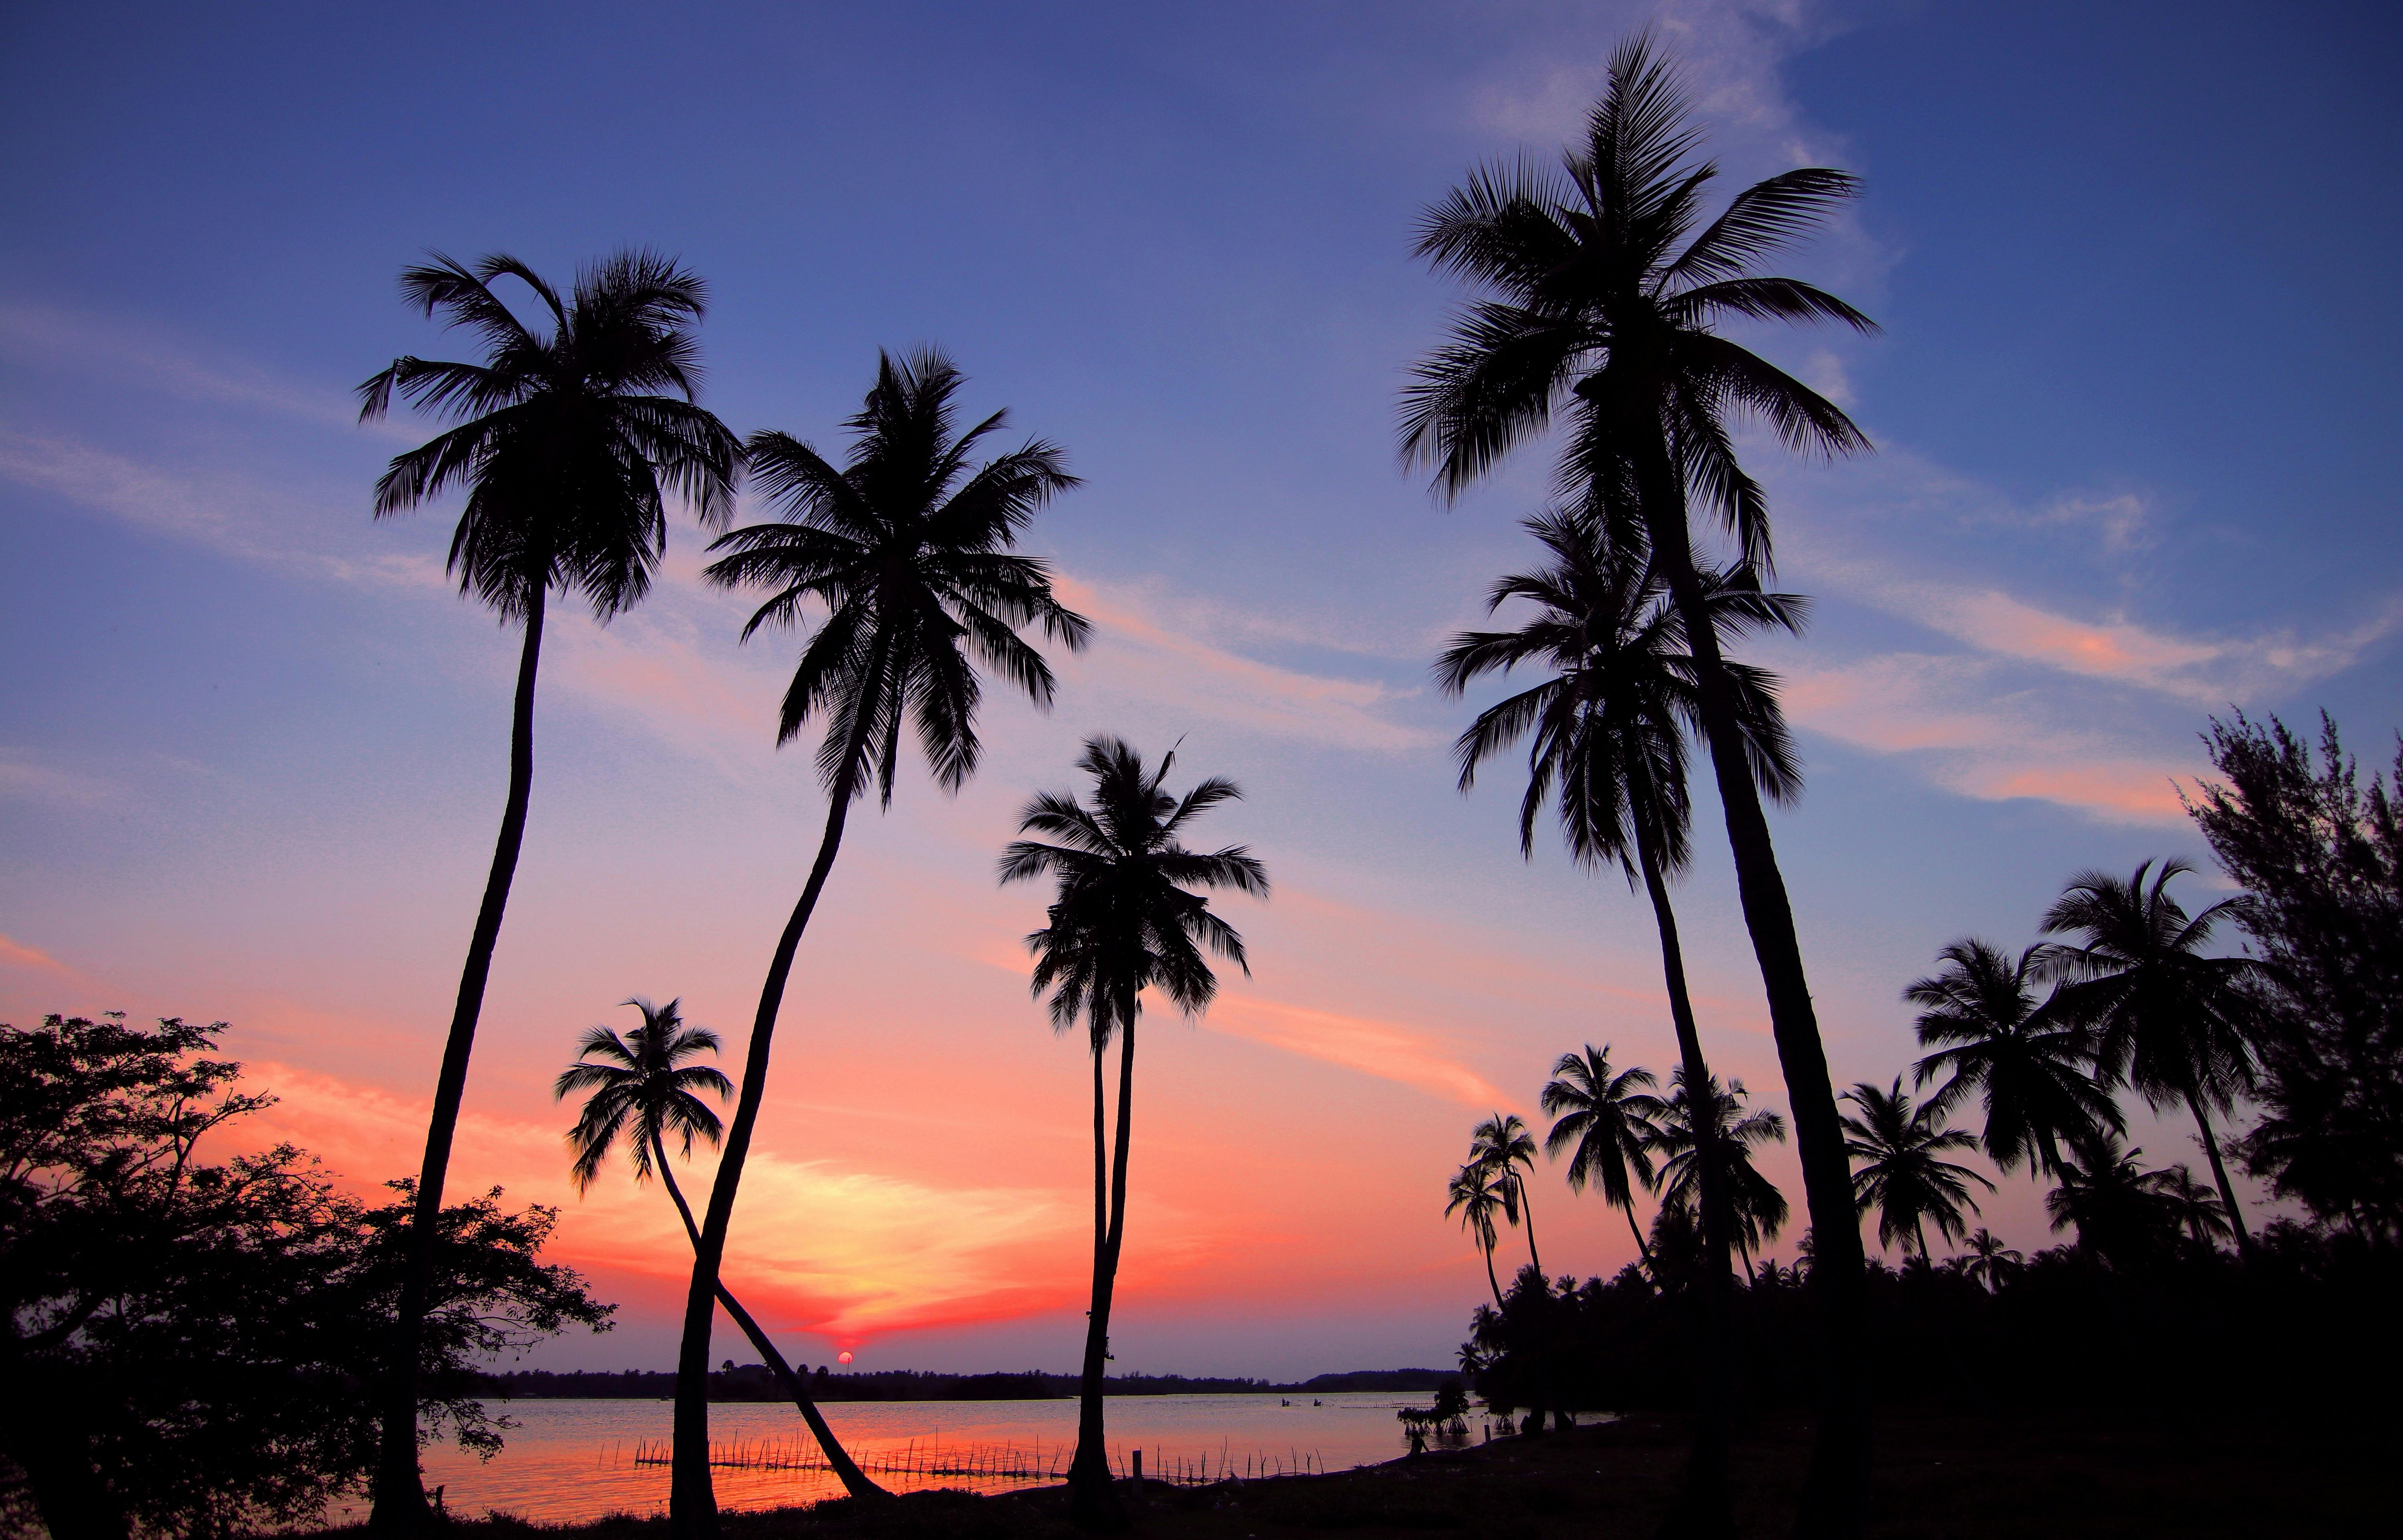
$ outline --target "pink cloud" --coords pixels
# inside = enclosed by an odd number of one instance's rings
[[[1291,1006],[1249,995],[1229,993],[1215,1004],[1206,1023],[1215,1029],[1413,1088],[1441,1099],[1476,1108],[1507,1107],[1513,1100],[1442,1050],[1428,1034],[1393,1022]]]
[[[35,948],[21,943],[0,933],[0,965],[65,975],[75,971]]]

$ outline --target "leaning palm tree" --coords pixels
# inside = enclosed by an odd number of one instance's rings
[[[1924,1008],[1915,1022],[1920,1044],[1936,1049],[1914,1065],[1914,1086],[1924,1086],[1941,1075],[1949,1077],[1926,1105],[1949,1113],[1974,1092],[1982,1098],[1985,1118],[1980,1143],[1989,1158],[2007,1172],[2025,1160],[2035,1177],[2057,1173],[2063,1147],[2101,1129],[2125,1129],[2115,1101],[2094,1077],[2092,1035],[2036,997],[2053,951],[2048,945],[2030,947],[2014,960],[2001,949],[1976,937],[1964,937],[1941,949],[1939,972],[1908,985],[1902,998]]]
[[[2165,888],[2171,880],[2194,869],[2185,861],[2143,862],[2125,881],[2098,870],[2077,874],[2042,920],[2045,933],[2075,935],[2079,942],[2055,950],[2052,966],[2066,979],[2057,997],[2064,1015],[2095,1032],[2096,1064],[2105,1075],[2129,1084],[2156,1108],[2182,1101],[2190,1111],[2240,1248],[2249,1254],[2250,1241],[2208,1114],[2229,1108],[2237,1094],[2251,1084],[2255,1066],[2246,986],[2263,971],[2257,958],[2204,955],[2216,926],[2233,913],[2237,900],[2223,900],[2190,917]]]
[[[1941,1158],[1944,1153],[1976,1147],[1976,1140],[1965,1131],[1944,1129],[1944,1108],[1932,1101],[1914,1109],[1898,1075],[1887,1091],[1861,1081],[1843,1096],[1857,1111],[1843,1117],[1848,1151],[1859,1163],[1854,1175],[1858,1211],[1878,1210],[1881,1245],[1902,1244],[1906,1254],[1929,1258],[1924,1228],[1932,1220],[1944,1239],[1956,1242],[1966,1232],[1960,1209],[1979,1212],[1967,1187],[1972,1181],[1994,1191],[1993,1183],[1968,1168]]]
[[[1004,883],[1051,875],[1058,888],[1044,928],[1026,938],[1035,959],[1031,986],[1038,998],[1049,991],[1051,1020],[1060,1033],[1084,1021],[1094,1066],[1095,1251],[1076,1451],[1068,1473],[1077,1511],[1088,1522],[1115,1525],[1124,1521],[1111,1487],[1104,1438],[1104,1391],[1112,1298],[1125,1231],[1135,1031],[1145,990],[1157,990],[1189,1019],[1208,1008],[1218,984],[1204,953],[1214,952],[1249,972],[1243,940],[1195,889],[1226,889],[1265,899],[1271,887],[1263,865],[1240,845],[1207,853],[1187,849],[1181,836],[1201,813],[1242,796],[1233,781],[1212,776],[1178,798],[1164,788],[1176,756],[1173,750],[1149,769],[1134,747],[1112,737],[1089,739],[1077,766],[1092,778],[1090,807],[1070,793],[1040,793],[1022,811],[1020,832],[1046,838],[1013,841],[1003,853],[999,875]],[[1115,1036],[1119,1055],[1115,1150],[1105,1133],[1104,1052]]]
[[[663,256],[632,250],[583,270],[565,298],[518,258],[493,254],[470,267],[442,255],[403,271],[400,288],[410,306],[471,331],[486,350],[480,364],[401,357],[359,387],[362,423],[383,417],[395,396],[457,424],[394,460],[376,486],[375,517],[395,517],[456,489],[466,494],[447,562],[461,590],[523,631],[513,707],[509,784],[501,826],[455,1000],[417,1186],[382,1413],[371,1527],[383,1534],[418,1529],[429,1518],[417,1462],[417,1380],[436,1232],[476,1029],[527,821],[533,769],[533,709],[548,600],[553,589],[579,595],[604,622],[643,599],[664,547],[669,497],[683,497],[707,525],[723,525],[742,454],[736,437],[696,402],[699,374],[693,327],[706,309],[703,283]],[[523,324],[492,286],[506,276],[524,284],[549,314],[547,332]]]
[[[1858,187],[1854,176],[1826,168],[1790,171],[1745,188],[1706,224],[1700,198],[1715,167],[1691,161],[1700,136],[1671,65],[1646,33],[1613,50],[1604,94],[1558,171],[1525,162],[1482,168],[1425,215],[1417,253],[1477,288],[1445,344],[1421,364],[1404,404],[1403,451],[1436,467],[1440,491],[1454,496],[1563,412],[1572,417],[1560,480],[1573,499],[1602,484],[1626,487],[1665,587],[1685,617],[1697,662],[1697,689],[1745,917],[1761,972],[1793,1113],[1813,1221],[1824,1247],[1813,1271],[1829,1342],[1819,1355],[1823,1415],[1800,1524],[1806,1533],[1855,1529],[1868,1489],[1868,1407],[1857,1372],[1862,1256],[1835,1101],[1788,899],[1705,604],[1688,509],[1689,493],[1733,532],[1749,567],[1766,572],[1771,548],[1764,497],[1734,456],[1729,423],[1744,414],[1765,421],[1795,451],[1845,453],[1867,449],[1867,438],[1836,405],[1711,328],[1722,319],[1840,322],[1868,332],[1874,324],[1847,303],[1810,284],[1752,270],[1805,235]]]
[[[1012,548],[1035,511],[1076,483],[1059,449],[1038,438],[976,466],[976,449],[1007,423],[1004,411],[959,432],[954,403],[963,377],[942,354],[926,350],[899,362],[884,355],[862,410],[848,423],[856,437],[848,463],[839,470],[809,445],[780,432],[756,433],[745,447],[757,485],[786,519],[734,531],[715,544],[725,554],[705,571],[714,583],[771,590],[742,631],[745,640],[768,627],[797,626],[822,610],[782,702],[777,742],[789,742],[817,717],[828,724],[815,761],[829,806],[816,856],[772,954],[754,1020],[737,1102],[704,1217],[686,1310],[678,1372],[670,1518],[678,1540],[715,1535],[717,1514],[707,1460],[709,1342],[716,1277],[764,1090],[774,1029],[799,945],[834,864],[852,803],[875,789],[889,808],[907,718],[941,787],[955,792],[979,765],[979,663],[1048,707],[1054,679],[1041,654],[1017,634],[1029,625],[1073,650],[1084,645],[1090,624],[1054,598],[1049,566]]]
[[[1582,1192],[1590,1182],[1600,1189],[1607,1204],[1623,1212],[1648,1269],[1651,1254],[1633,1214],[1635,1186],[1653,1193],[1659,1186],[1649,1150],[1660,1133],[1651,1119],[1662,1104],[1649,1090],[1658,1081],[1651,1072],[1639,1066],[1614,1072],[1607,1045],[1598,1049],[1589,1043],[1580,1053],[1563,1054],[1540,1094],[1541,1110],[1556,1118],[1544,1142],[1548,1158],[1571,1153],[1566,1175],[1571,1190]]]
[[[1493,1259],[1499,1236],[1493,1217],[1502,1206],[1502,1197],[1479,1165],[1472,1163],[1464,1165],[1449,1181],[1445,1216],[1459,1215],[1463,1228],[1479,1242],[1496,1311],[1503,1303]]]
[[[2004,1283],[2014,1277],[2024,1265],[2023,1255],[2007,1246],[1988,1229],[1980,1227],[1967,1236],[1965,1242],[1967,1250],[1960,1259],[1962,1275],[1984,1286],[1989,1293],[1996,1292]]]
[[[579,1043],[576,1060],[554,1083],[555,1100],[581,1091],[590,1093],[566,1141],[574,1157],[570,1173],[579,1194],[595,1180],[622,1134],[637,1186],[656,1172],[667,1191],[692,1244],[698,1249],[701,1233],[674,1176],[665,1144],[674,1135],[688,1158],[696,1137],[716,1145],[721,1134],[720,1119],[700,1095],[706,1090],[722,1100],[734,1089],[723,1074],[712,1066],[685,1062],[703,1052],[717,1053],[720,1044],[714,1032],[684,1025],[678,1000],[659,1008],[638,996],[624,1003],[640,1010],[644,1023],[622,1035],[604,1026],[592,1026]],[[851,1458],[779,1350],[721,1278],[717,1299],[792,1397],[837,1475],[854,1498],[886,1494]]]
[[[1540,1278],[1543,1274],[1535,1232],[1531,1198],[1525,1186],[1522,1171],[1532,1172],[1537,1147],[1521,1117],[1497,1111],[1472,1130],[1468,1166],[1483,1172],[1502,1195],[1504,1218],[1515,1228],[1523,1214],[1530,1244],[1531,1263]]]
[[[1773,1110],[1742,1111],[1747,1090],[1740,1079],[1704,1081],[1699,1098],[1680,1069],[1672,1073],[1671,1090],[1655,1123],[1660,1131],[1655,1149],[1665,1157],[1660,1170],[1663,1201],[1690,1207],[1695,1202],[1707,1161],[1722,1175],[1727,1186],[1732,1232],[1746,1276],[1751,1272],[1751,1254],[1778,1234],[1789,1215],[1789,1205],[1780,1190],[1753,1164],[1753,1151],[1786,1139],[1785,1120]],[[1715,1131],[1699,1138],[1696,1131]]]

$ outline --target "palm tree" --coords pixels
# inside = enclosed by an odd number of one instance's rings
[[[1582,1192],[1590,1181],[1599,1187],[1608,1204],[1623,1211],[1648,1269],[1651,1255],[1633,1215],[1633,1190],[1638,1184],[1648,1194],[1659,1186],[1649,1151],[1660,1133],[1651,1119],[1662,1104],[1648,1089],[1658,1084],[1651,1072],[1639,1066],[1614,1073],[1606,1045],[1599,1049],[1589,1044],[1580,1053],[1563,1054],[1540,1094],[1541,1110],[1556,1118],[1544,1143],[1548,1157],[1556,1158],[1564,1148],[1571,1153],[1566,1176],[1572,1190]]]
[[[2081,944],[2057,949],[2050,964],[2066,980],[2057,994],[2063,1015],[2095,1032],[2097,1066],[2108,1078],[2125,1081],[2157,1109],[2182,1100],[2194,1117],[2202,1145],[2241,1250],[2249,1254],[2251,1242],[2208,1116],[2212,1107],[2226,1110],[2251,1082],[2255,1066],[2245,985],[2261,974],[2262,964],[2253,957],[2203,955],[2217,923],[2232,915],[2237,900],[2222,900],[2190,918],[2165,888],[2170,880],[2194,869],[2181,859],[2142,863],[2126,881],[2092,869],[2076,876],[2041,922],[2044,933],[2076,935]]]
[[[1472,1131],[1468,1167],[1482,1171],[1499,1191],[1506,1221],[1516,1227],[1523,1212],[1530,1245],[1531,1262],[1540,1277],[1543,1272],[1535,1235],[1531,1198],[1525,1186],[1521,1168],[1531,1172],[1537,1146],[1520,1117],[1496,1112]]]
[[[2212,1187],[2197,1182],[2189,1169],[2182,1163],[2148,1172],[2144,1180],[2146,1186],[2162,1200],[2167,1212],[2188,1229],[2199,1250],[2208,1253],[2215,1250],[2215,1242],[2233,1238],[2234,1232],[2227,1207]]]
[[[1678,1069],[1656,1122],[1660,1133],[1654,1148],[1667,1157],[1660,1169],[1663,1201],[1690,1206],[1696,1201],[1708,1156],[1727,1184],[1732,1231],[1746,1276],[1751,1272],[1751,1253],[1776,1236],[1789,1215],[1789,1204],[1774,1185],[1753,1165],[1751,1151],[1785,1139],[1785,1120],[1771,1109],[1742,1113],[1746,1089],[1741,1080],[1704,1080],[1701,1098],[1692,1095],[1692,1085]],[[1697,1129],[1715,1129],[1715,1138],[1697,1139]]]
[[[1135,1028],[1145,990],[1156,989],[1189,1019],[1207,1009],[1218,987],[1205,950],[1249,969],[1242,937],[1194,889],[1226,889],[1265,899],[1271,887],[1263,865],[1240,845],[1205,853],[1187,849],[1180,836],[1199,814],[1242,795],[1234,782],[1207,777],[1179,798],[1163,788],[1176,756],[1173,749],[1149,770],[1132,745],[1105,735],[1089,740],[1077,766],[1092,778],[1092,806],[1087,807],[1072,793],[1039,793],[1022,810],[1020,832],[1047,838],[1012,841],[999,864],[1003,883],[1052,875],[1058,888],[1044,928],[1029,936],[1035,995],[1050,992],[1049,1012],[1056,1032],[1085,1022],[1094,1067],[1095,1252],[1076,1452],[1069,1474],[1077,1510],[1089,1523],[1123,1523],[1113,1493],[1104,1441],[1103,1393],[1112,1298],[1125,1228]],[[1114,1035],[1120,1049],[1115,1152],[1106,1137],[1104,1056]]]
[[[1988,1229],[1980,1227],[1966,1237],[1967,1253],[1959,1259],[1963,1275],[1994,1292],[2025,1264],[2022,1254],[2007,1246]]]
[[[1848,1152],[1860,1162],[1854,1176],[1858,1211],[1878,1210],[1881,1246],[1902,1243],[1906,1253],[1929,1257],[1924,1228],[1931,1219],[1946,1240],[1958,1241],[1966,1230],[1959,1210],[1979,1212],[1966,1185],[1972,1181],[1994,1190],[1993,1183],[1968,1168],[1939,1158],[1943,1153],[1976,1147],[1976,1140],[1964,1131],[1945,1130],[1945,1110],[1934,1101],[1914,1109],[1898,1075],[1888,1091],[1861,1081],[1843,1096],[1859,1113],[1843,1117]]]
[[[1005,411],[957,432],[954,400],[964,380],[948,359],[929,349],[898,362],[881,355],[877,380],[855,418],[854,452],[840,471],[810,446],[780,432],[755,433],[745,448],[757,486],[787,517],[729,533],[712,548],[728,553],[705,571],[714,583],[771,590],[742,631],[745,640],[768,626],[799,626],[819,605],[826,616],[805,645],[781,707],[778,743],[790,742],[817,715],[828,721],[815,761],[829,804],[817,855],[774,950],[754,1020],[735,1110],[702,1223],[680,1346],[670,1518],[678,1540],[715,1536],[717,1515],[706,1456],[710,1323],[729,1226],[764,1091],[773,1034],[796,952],[837,856],[851,804],[875,787],[889,808],[907,716],[940,786],[954,792],[977,769],[980,662],[1047,707],[1054,680],[1040,653],[1016,633],[1031,624],[1073,651],[1085,644],[1090,623],[1057,602],[1047,564],[1011,549],[1035,512],[1076,483],[1058,448],[1038,439],[973,467],[976,447],[1006,424]]]
[[[1938,954],[1942,969],[1906,987],[1903,999],[1923,1008],[1915,1022],[1920,1044],[1938,1049],[1914,1065],[1914,1086],[1950,1075],[1927,1105],[1950,1113],[1974,1091],[1981,1094],[1986,1117],[1980,1144],[1989,1157],[2006,1172],[2027,1161],[2035,1177],[2057,1172],[2061,1148],[2101,1129],[2125,1129],[2116,1103],[2092,1076],[2093,1039],[2083,1028],[2036,1000],[2036,988],[2047,973],[2052,949],[2043,945],[2028,948],[2014,961],[2005,950],[1977,937],[1950,942]]]
[[[395,458],[376,486],[375,518],[395,517],[457,488],[467,493],[446,568],[466,593],[524,630],[513,706],[509,785],[500,829],[455,1001],[417,1185],[383,1408],[371,1527],[383,1534],[416,1530],[429,1519],[417,1463],[417,1376],[438,1214],[477,1025],[526,825],[533,768],[533,707],[548,598],[553,588],[580,594],[604,622],[642,600],[665,544],[667,497],[681,495],[707,525],[723,525],[742,455],[735,436],[696,402],[699,371],[692,328],[706,309],[704,284],[663,256],[631,250],[581,271],[566,298],[528,266],[506,255],[487,256],[471,268],[441,255],[402,271],[400,288],[410,306],[472,331],[486,349],[481,364],[400,357],[359,387],[362,423],[383,417],[395,396],[457,423],[421,447]],[[547,334],[523,325],[491,286],[505,276],[522,282],[549,313]]]
[[[2055,1233],[2075,1225],[2079,1244],[2121,1267],[2135,1263],[2160,1251],[2165,1232],[2174,1233],[2178,1219],[2137,1165],[2142,1149],[2128,1146],[2110,1131],[2101,1131],[2074,1145],[2072,1155],[2061,1163],[2058,1186],[2047,1195],[2046,1204]]]
[[[1450,1179],[1446,1216],[1459,1214],[1463,1228],[1479,1242],[1482,1251],[1496,1311],[1503,1302],[1492,1259],[1499,1237],[1493,1216],[1502,1204],[1502,1196],[1475,1162],[1465,1165]]]
[[[705,1090],[724,1099],[734,1088],[715,1067],[684,1062],[702,1052],[717,1053],[720,1042],[712,1031],[684,1025],[678,1000],[660,1008],[638,997],[624,1003],[640,1010],[644,1024],[622,1035],[604,1026],[593,1026],[579,1043],[576,1061],[556,1079],[555,1100],[578,1092],[590,1092],[566,1141],[575,1158],[570,1172],[579,1193],[589,1189],[622,1133],[637,1186],[656,1172],[674,1205],[691,1243],[698,1248],[701,1233],[675,1180],[665,1147],[668,1135],[676,1135],[688,1158],[696,1137],[718,1144],[721,1121],[699,1094]],[[716,1288],[719,1301],[791,1396],[847,1491],[856,1498],[885,1494],[853,1461],[779,1350],[721,1279]]]
[[[1768,423],[1794,451],[1833,454],[1866,450],[1867,438],[1836,405],[1710,328],[1721,317],[1874,325],[1847,303],[1810,284],[1750,271],[1804,235],[1858,187],[1851,174],[1823,168],[1790,171],[1747,187],[1702,229],[1701,193],[1715,168],[1689,162],[1699,136],[1674,71],[1646,33],[1615,49],[1585,136],[1556,173],[1528,162],[1482,168],[1425,215],[1417,253],[1479,288],[1444,345],[1420,366],[1404,409],[1404,453],[1436,466],[1440,491],[1454,496],[1564,409],[1574,418],[1560,478],[1573,497],[1599,485],[1626,487],[1662,581],[1688,622],[1702,719],[1794,1116],[1813,1222],[1825,1239],[1815,1272],[1829,1342],[1820,1354],[1823,1415],[1800,1524],[1804,1533],[1856,1529],[1868,1481],[1868,1403],[1857,1375],[1862,1258],[1839,1117],[1787,896],[1706,605],[1687,509],[1689,488],[1734,532],[1750,568],[1766,572],[1771,549],[1764,497],[1734,458],[1729,422],[1746,412]]]

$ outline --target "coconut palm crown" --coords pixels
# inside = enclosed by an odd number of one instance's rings
[[[688,1156],[696,1138],[716,1145],[723,1127],[717,1115],[701,1097],[705,1090],[723,1099],[732,1093],[732,1082],[714,1066],[685,1062],[701,1052],[717,1053],[721,1044],[714,1032],[683,1024],[678,999],[660,1007],[637,996],[623,1003],[640,1010],[644,1022],[621,1035],[607,1026],[593,1025],[579,1042],[576,1061],[560,1075],[553,1089],[556,1100],[579,1092],[590,1092],[567,1139],[575,1158],[570,1172],[579,1193],[590,1187],[622,1132],[637,1183],[657,1173],[674,1188],[673,1173],[664,1165],[665,1145],[673,1139]]]
[[[1842,1097],[1856,1109],[1843,1117],[1848,1151],[1858,1163],[1854,1172],[1855,1200],[1863,1214],[1877,1209],[1881,1244],[1897,1244],[1925,1259],[1929,1255],[1924,1231],[1931,1221],[1947,1241],[1957,1241],[1966,1232],[1960,1209],[1979,1210],[1967,1188],[1971,1181],[1993,1190],[1993,1184],[1972,1170],[1939,1158],[1945,1153],[1975,1147],[1976,1140],[1965,1131],[1944,1129],[1944,1110],[1932,1101],[1914,1109],[1897,1075],[1889,1090],[1859,1082]]]
[[[1950,1113],[1975,1093],[1982,1100],[1985,1117],[1980,1144],[1990,1158],[2007,1172],[2026,1161],[2037,1177],[2057,1172],[2063,1148],[2100,1129],[2121,1130],[2125,1126],[2116,1103],[2093,1074],[2094,1040],[2086,1028],[2038,1000],[2037,990],[2051,967],[2051,947],[2029,947],[2015,958],[1987,941],[1966,936],[1941,949],[1939,972],[1909,984],[1902,998],[1923,1008],[1915,1022],[1920,1044],[1934,1049],[1914,1065],[1914,1086],[1947,1077],[1926,1105]]]
[[[1565,1149],[1570,1157],[1566,1176],[1572,1190],[1582,1192],[1590,1182],[1600,1189],[1606,1203],[1624,1212],[1642,1254],[1649,1260],[1648,1249],[1633,1216],[1634,1190],[1655,1191],[1659,1184],[1650,1153],[1660,1134],[1652,1118],[1662,1103],[1650,1090],[1659,1082],[1650,1071],[1640,1066],[1614,1071],[1607,1046],[1599,1048],[1588,1044],[1581,1053],[1563,1054],[1540,1094],[1541,1110],[1556,1118],[1545,1140],[1546,1154],[1555,1159]]]

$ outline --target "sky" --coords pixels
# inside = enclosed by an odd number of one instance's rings
[[[799,1361],[967,1370],[1072,1365],[1090,1258],[1088,1068],[1029,997],[1024,946],[1044,899],[993,874],[1030,793],[1070,786],[1080,741],[1107,730],[1245,789],[1204,831],[1266,861],[1274,896],[1220,901],[1253,956],[1201,1020],[1155,1008],[1139,1034],[1132,1215],[1113,1340],[1119,1370],[1277,1376],[1451,1361],[1485,1279],[1442,1194],[1479,1116],[1535,1107],[1553,1059],[1588,1042],[1663,1072],[1674,1057],[1648,909],[1619,882],[1518,848],[1508,767],[1457,793],[1449,744],[1487,694],[1443,698],[1428,663],[1532,548],[1517,527],[1549,484],[1540,444],[1450,506],[1396,458],[1396,392],[1462,295],[1409,257],[1417,214],[1480,161],[1556,154],[1592,100],[1611,44],[1648,21],[1680,54],[1726,189],[1801,163],[1858,172],[1865,196],[1785,267],[1859,303],[1883,332],[1740,334],[1851,409],[1877,452],[1827,465],[1746,439],[1772,501],[1780,584],[1816,602],[1809,634],[1751,654],[1780,673],[1811,780],[1773,822],[1836,1080],[1887,1082],[1916,1056],[1903,987],[1963,934],[2018,947],[2073,873],[2207,853],[2179,811],[2210,713],[2331,714],[2373,759],[2402,725],[2403,548],[2389,470],[2403,295],[2393,284],[2403,15],[2369,5],[1511,4],[14,7],[0,12],[0,1020],[110,1010],[227,1023],[220,1047],[280,1100],[247,1137],[299,1142],[361,1189],[415,1169],[449,1006],[502,803],[515,642],[443,577],[451,508],[372,522],[372,479],[427,423],[354,424],[351,388],[396,355],[466,349],[398,303],[395,275],[424,251],[515,253],[554,277],[628,243],[671,252],[709,281],[704,401],[738,432],[778,427],[836,452],[882,349],[939,343],[967,373],[966,404],[1062,445],[1083,479],[1028,534],[1099,631],[1047,714],[993,692],[979,776],[949,798],[914,763],[886,814],[856,816],[788,995],[727,1276]],[[576,1196],[549,1087],[581,1030],[668,997],[738,1045],[825,811],[805,749],[772,742],[792,636],[735,641],[746,604],[701,582],[702,538],[683,520],[650,602],[608,626],[556,612],[541,676],[533,815],[479,1037],[451,1187],[562,1207],[553,1250],[621,1306],[615,1331],[549,1343],[529,1361],[555,1367],[667,1367],[687,1264],[671,1208],[620,1170]],[[1786,1103],[1713,804],[1701,806],[1696,870],[1676,894],[1707,1049],[1765,1107]],[[1633,1256],[1624,1221],[1547,1171],[1535,1232],[1551,1271],[1607,1275]],[[1983,1222],[2024,1250],[2053,1241],[2024,1173],[1984,1201]],[[2188,1123],[2143,1118],[2146,1160],[2200,1163]],[[2181,881],[2189,904],[2225,895],[2210,871]],[[1800,1205],[1790,1148],[1763,1162]]]

